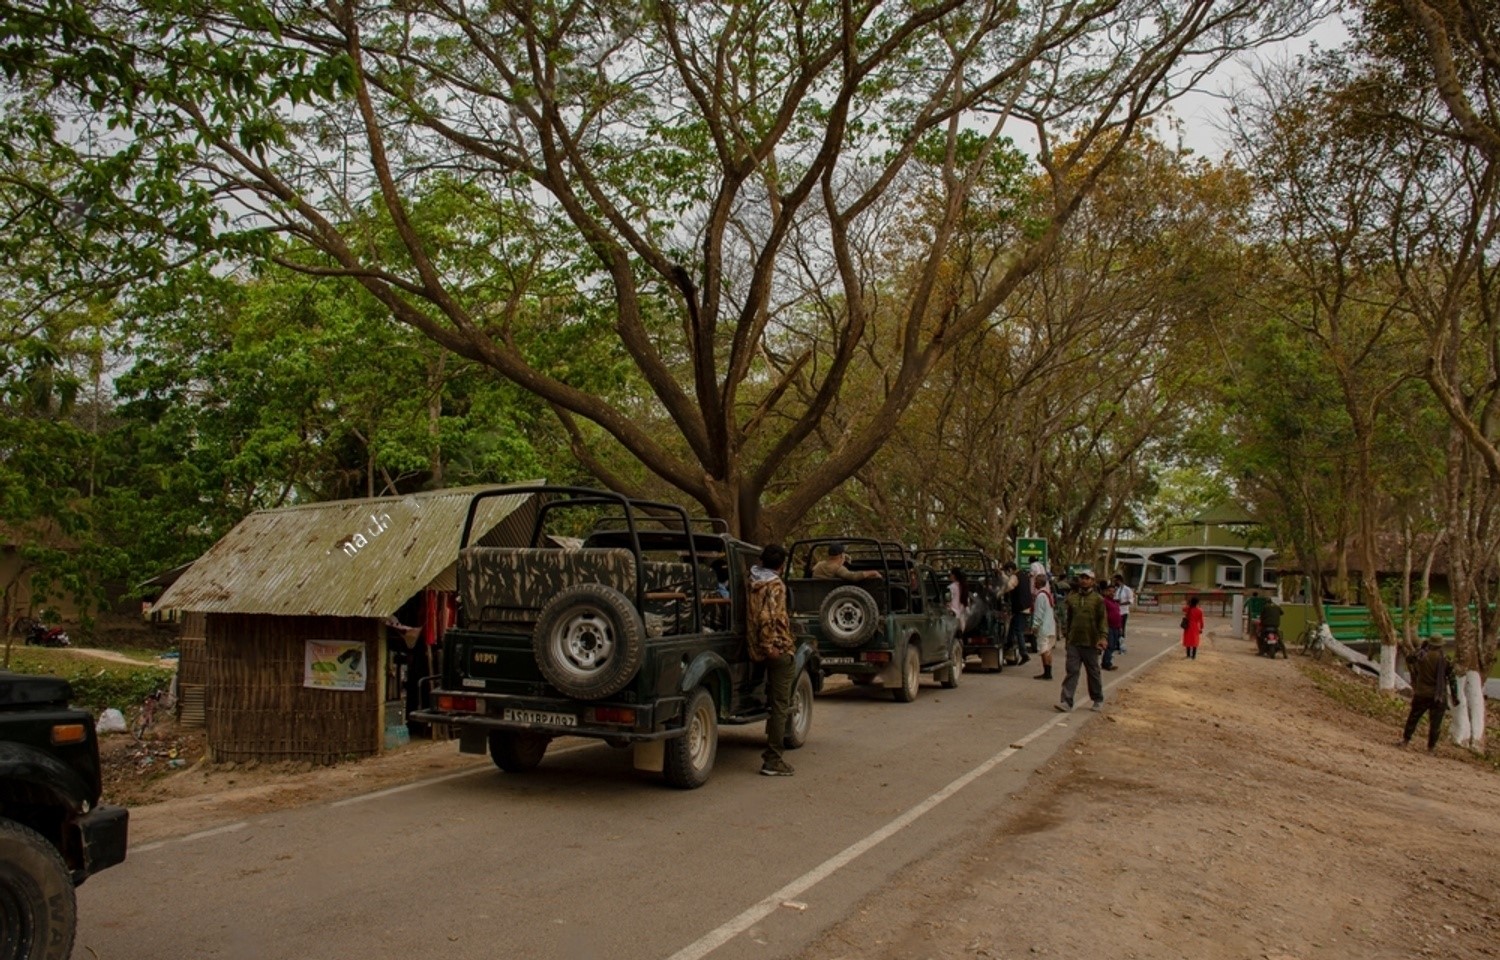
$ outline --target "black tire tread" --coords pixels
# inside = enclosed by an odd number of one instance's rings
[[[625,688],[635,677],[644,659],[645,629],[640,613],[624,594],[607,585],[590,583],[576,585],[563,590],[546,603],[539,614],[533,636],[533,652],[538,668],[549,683],[563,694],[577,699],[592,700],[612,695]],[[555,623],[578,606],[585,604],[594,606],[609,620],[616,633],[617,651],[608,668],[586,683],[578,682],[551,658],[549,635]]]
[[[552,738],[544,734],[511,730],[492,730],[488,737],[489,750],[492,760],[500,770],[511,773],[523,773],[533,771],[540,765]]]
[[[76,895],[69,868],[52,844],[35,831],[17,822],[0,817],[0,882],[32,907],[35,942],[19,955],[20,960],[69,960],[76,932]]]
[[[713,748],[710,752],[706,766],[701,769],[693,768],[688,734],[665,741],[665,757],[663,775],[669,785],[682,789],[695,789],[704,785],[711,775],[716,755],[718,735],[717,730],[717,711],[711,695],[703,687],[697,687],[688,698],[685,707],[685,725],[690,724],[697,713],[703,700],[707,700],[710,708]]]
[[[819,606],[819,623],[824,637],[834,646],[849,649],[861,646],[874,636],[880,625],[879,607],[873,595],[863,588],[854,584],[845,584],[831,589]],[[850,635],[840,635],[831,628],[833,609],[844,602],[853,602],[864,608],[865,622],[858,632]]]

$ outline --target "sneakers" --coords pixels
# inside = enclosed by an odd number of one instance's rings
[[[1103,712],[1104,706],[1103,701],[1094,701],[1091,706],[1091,710],[1096,713]]]
[[[1071,712],[1072,708],[1072,705],[1065,702],[1060,702],[1054,705],[1054,709],[1059,712],[1066,713]]]
[[[1102,666],[1102,669],[1108,671],[1114,671],[1120,668],[1116,665],[1108,665]]]
[[[769,759],[764,761],[760,773],[766,776],[790,776],[794,775],[794,768],[783,759],[779,758]]]

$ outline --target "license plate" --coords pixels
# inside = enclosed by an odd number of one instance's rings
[[[851,656],[841,656],[829,657],[825,656],[820,658],[821,662],[825,664],[841,665],[846,664],[853,664],[857,662],[855,657]]]
[[[577,715],[555,712],[506,708],[502,718],[508,721],[559,726],[577,727],[578,722]]]

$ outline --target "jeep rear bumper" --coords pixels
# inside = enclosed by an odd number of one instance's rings
[[[682,736],[686,729],[680,725],[684,703],[682,698],[662,699],[649,704],[636,704],[543,700],[502,695],[480,695],[466,693],[459,695],[475,699],[481,709],[477,712],[428,709],[413,712],[410,719],[451,726],[460,732],[461,741],[470,733],[483,734],[496,730],[511,730],[545,734],[549,736],[572,736],[630,742],[664,740]],[[591,719],[600,710],[633,712],[633,722],[598,722]],[[528,715],[524,720],[508,715],[517,712]]]
[[[128,810],[118,806],[101,805],[74,822],[78,847],[81,852],[82,867],[73,871],[74,885],[81,884],[87,877],[104,869],[122,863],[126,857],[128,830]]]

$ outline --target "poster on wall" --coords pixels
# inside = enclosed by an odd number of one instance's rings
[[[308,688],[332,690],[363,691],[366,685],[366,670],[365,643],[361,641],[319,640],[306,640],[304,686]]]

